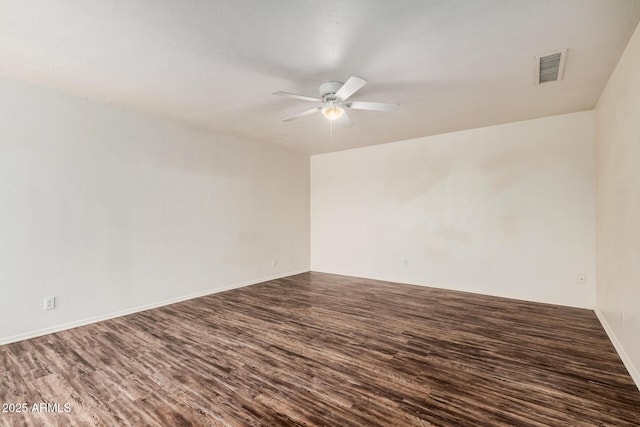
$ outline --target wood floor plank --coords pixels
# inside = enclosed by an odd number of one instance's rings
[[[70,404],[70,412],[0,413],[0,426],[136,425],[169,426],[530,426],[640,426],[640,394],[592,311],[423,287],[318,273],[304,273],[0,347],[0,403],[47,403]]]

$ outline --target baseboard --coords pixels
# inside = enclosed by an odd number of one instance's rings
[[[276,275],[242,282],[183,296],[131,308],[107,314],[83,319],[21,334],[14,335],[4,338],[0,338],[0,345],[4,345],[70,329],[115,318],[148,310],[204,296],[239,288],[298,274],[307,272],[309,269],[303,269],[286,272]]]
[[[395,283],[403,284],[426,287],[437,289],[468,293],[486,296],[491,296],[514,300],[530,302],[553,305],[591,310],[593,310],[593,305],[587,304],[581,304],[540,298],[536,298],[499,292],[494,292],[483,289],[471,288],[463,286],[449,286],[441,283],[437,284],[427,283],[410,279],[399,277],[376,276],[354,272],[336,272],[318,269],[312,267],[310,271],[315,272],[352,277]]]
[[[599,320],[617,352],[630,375],[632,379],[635,383],[639,391],[640,389],[640,376],[639,372],[634,365],[631,360],[626,353],[624,349],[618,340],[613,330],[607,322],[604,316],[598,309],[594,309],[594,311]]]

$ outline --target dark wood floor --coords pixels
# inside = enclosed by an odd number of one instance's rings
[[[68,402],[70,413],[32,412],[25,414],[0,413],[0,425],[151,425],[174,426],[198,425],[453,426],[513,425],[522,426],[640,426],[640,395],[592,311],[413,286],[316,273],[305,273],[0,347],[0,403],[27,403],[30,412],[34,403],[58,403],[61,411]]]

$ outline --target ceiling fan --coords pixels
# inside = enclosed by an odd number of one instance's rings
[[[330,121],[336,121],[344,127],[352,126],[352,123],[346,112],[347,109],[382,111],[391,111],[396,109],[400,105],[391,103],[368,102],[358,101],[349,101],[349,98],[365,85],[368,82],[360,77],[352,76],[345,83],[338,81],[327,81],[320,84],[318,88],[320,94],[320,98],[313,97],[280,91],[274,92],[273,94],[310,102],[321,102],[323,105],[302,112],[286,118],[282,121],[288,122],[320,111]]]

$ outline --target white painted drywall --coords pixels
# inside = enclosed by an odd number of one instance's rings
[[[318,271],[389,280],[581,307],[594,307],[595,226],[595,152],[593,110],[447,134],[365,148],[311,156],[311,269]],[[586,273],[586,284],[577,283],[577,273]]]
[[[309,156],[272,146],[248,142],[205,132],[180,124],[9,81],[0,81],[0,344],[63,327],[259,280],[309,269]],[[43,298],[55,295],[58,309],[44,312]],[[272,258],[278,258],[277,267],[272,266]]]
[[[608,332],[636,383],[640,388],[640,26],[635,32],[608,83],[597,105],[596,113],[597,165],[597,270],[596,309]]]
[[[133,0],[0,0],[0,76],[28,81],[43,86],[159,114],[167,114],[178,120],[254,140],[286,145],[316,153],[418,137],[593,108],[640,17],[640,0],[351,0]],[[401,103],[402,109],[383,115],[351,110],[354,127],[329,137],[329,129],[321,113],[285,124],[281,119],[308,109],[314,105],[268,95],[278,89],[317,97],[317,86],[324,80],[345,80],[354,73],[370,81],[353,100]],[[568,46],[567,78],[562,85],[535,87],[533,56]]]

